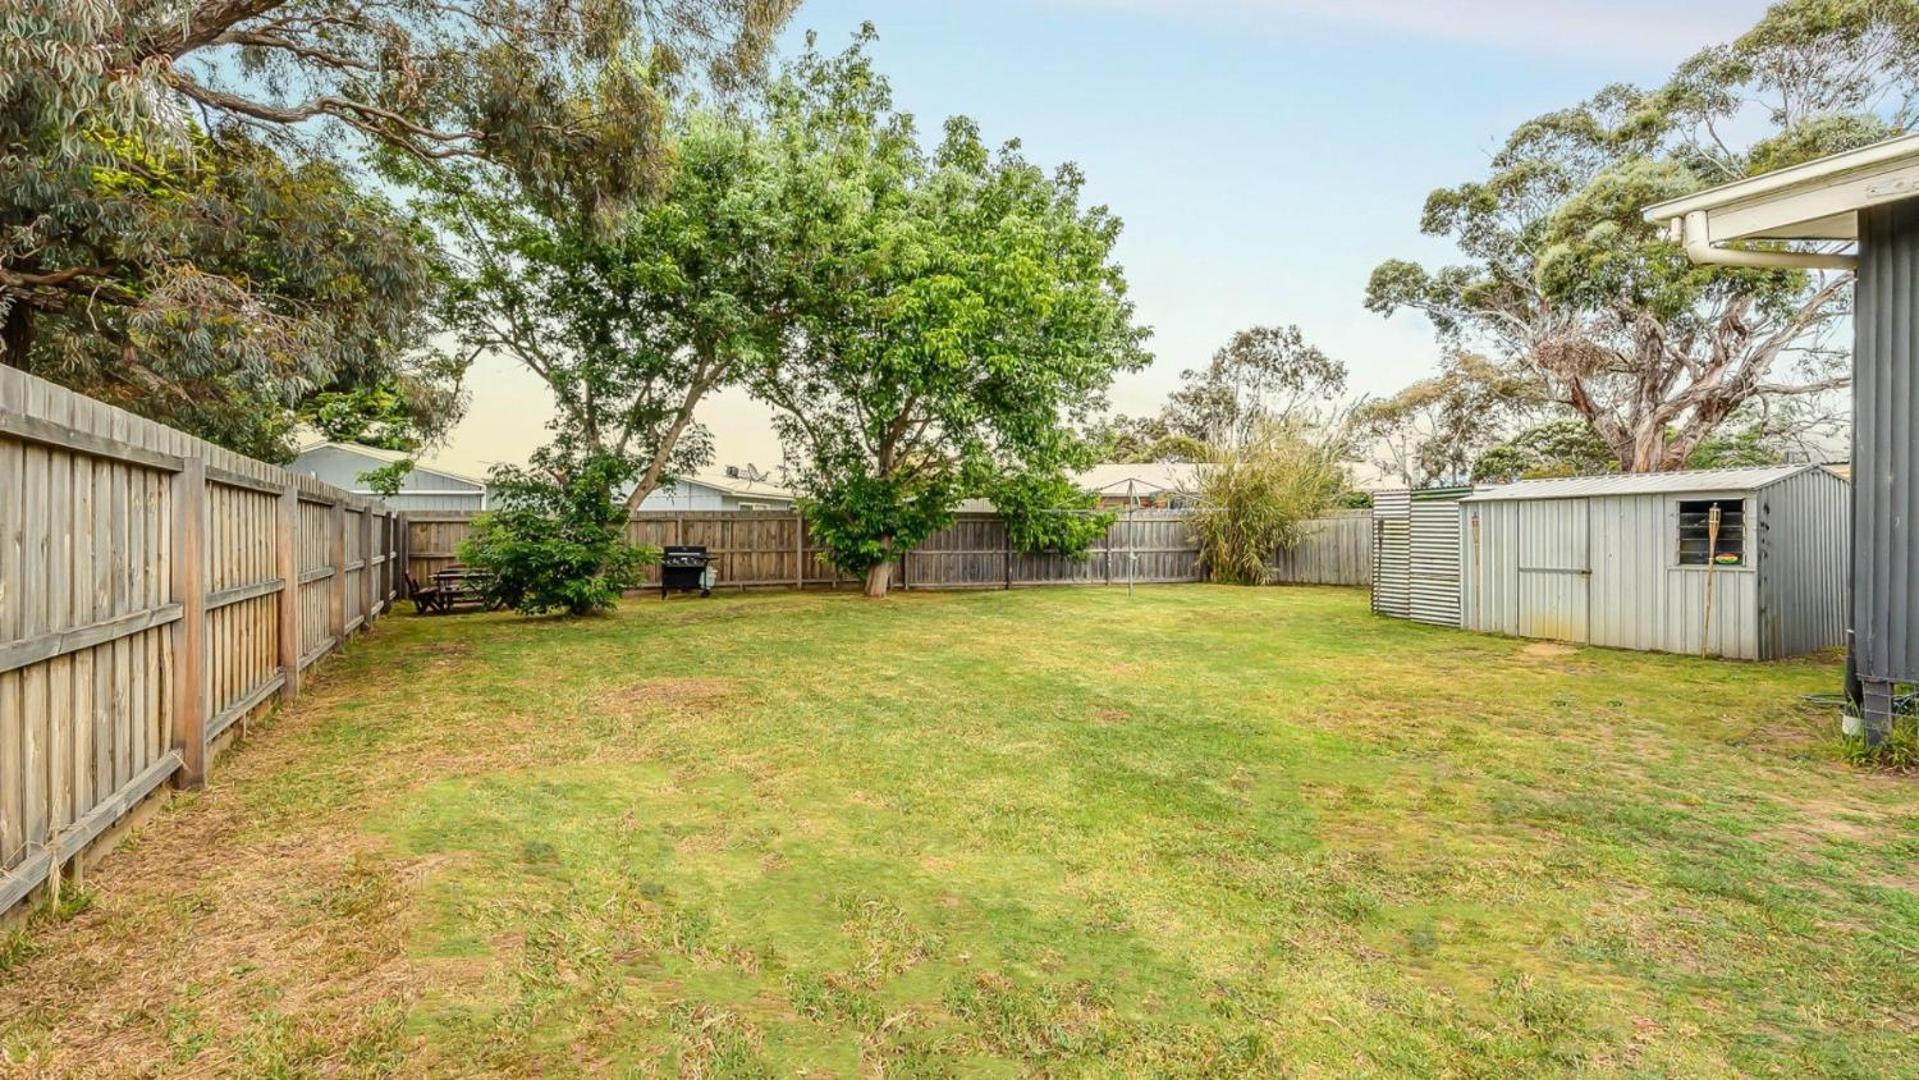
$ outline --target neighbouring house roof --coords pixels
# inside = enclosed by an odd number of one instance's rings
[[[687,477],[681,477],[675,482],[663,485],[661,490],[668,490],[676,483],[681,483],[706,487],[743,498],[765,498],[791,501],[796,497],[792,492],[765,480],[754,480],[741,476],[730,476],[720,473],[702,473]]]
[[[1519,481],[1478,491],[1461,501],[1480,502],[1653,494],[1674,494],[1756,490],[1808,471],[1828,471],[1821,465],[1808,463],[1782,466],[1694,470],[1657,473],[1623,473]]]
[[[302,455],[321,449],[332,449],[362,457],[370,460],[388,464],[410,459],[410,454],[345,441],[327,440],[318,440],[301,446],[298,453]],[[415,459],[413,471],[454,480],[482,490],[485,486],[485,481],[459,472],[439,467],[427,462]]]
[[[1075,482],[1082,489],[1095,494],[1108,497],[1149,496],[1161,493],[1192,493],[1197,490],[1199,466],[1191,463],[1164,462],[1160,463],[1107,463],[1096,465],[1076,475]]]
[[[1856,240],[1858,209],[1919,195],[1919,135],[1909,135],[1711,188],[1649,207],[1644,216],[1651,222],[1678,221],[1693,213],[1705,213],[1710,241],[1715,243],[1751,239]]]

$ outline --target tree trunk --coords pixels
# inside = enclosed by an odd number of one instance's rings
[[[24,370],[27,366],[29,349],[32,335],[33,310],[24,297],[15,296],[12,300],[0,329],[0,364]]]
[[[889,560],[869,568],[865,577],[864,595],[870,598],[884,598],[887,594],[893,571],[893,563]]]

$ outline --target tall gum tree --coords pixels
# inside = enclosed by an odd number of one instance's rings
[[[1694,266],[1679,247],[1640,216],[1646,204],[1867,143],[1910,129],[1919,64],[1919,8],[1866,0],[1789,0],[1770,9],[1757,26],[1732,44],[1701,51],[1657,91],[1611,86],[1582,105],[1531,120],[1512,133],[1484,179],[1433,192],[1421,218],[1422,232],[1454,239],[1467,261],[1435,270],[1395,259],[1374,270],[1366,301],[1376,312],[1421,311],[1449,345],[1482,354],[1537,382],[1544,397],[1582,418],[1629,472],[1678,469],[1728,421],[1825,423],[1828,412],[1778,403],[1813,402],[1848,385],[1844,352],[1830,338],[1848,312],[1851,276]],[[1766,125],[1760,136],[1740,143],[1731,136],[1758,119]]]
[[[678,84],[695,79],[726,88],[754,79],[771,38],[795,6],[787,0],[245,0],[9,0],[0,14],[0,359],[248,451],[278,438],[304,396],[400,380],[420,395],[420,417],[451,416],[457,372],[396,362],[414,349],[431,289],[432,244],[358,183],[354,164],[492,162],[550,204],[610,216],[653,190],[666,160],[665,103]]]

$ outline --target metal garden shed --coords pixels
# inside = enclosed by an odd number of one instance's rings
[[[1445,626],[1460,625],[1460,557],[1457,502],[1473,490],[1465,487],[1420,489],[1390,489],[1375,493],[1373,502],[1374,542],[1373,610],[1380,614]]]
[[[1848,694],[1861,705],[1867,743],[1879,743],[1892,731],[1898,684],[1919,682],[1919,594],[1911,570],[1917,547],[1912,526],[1919,507],[1919,440],[1914,431],[1919,412],[1919,319],[1915,319],[1915,275],[1919,273],[1919,135],[1908,135],[1669,200],[1646,209],[1647,220],[1667,225],[1695,264],[1854,272],[1852,568]],[[1824,250],[1782,250],[1779,241],[1818,243]],[[1853,253],[1831,250],[1849,242]]]
[[[1522,481],[1476,492],[1459,502],[1460,626],[1480,631],[1623,648],[1759,660],[1797,655],[1845,643],[1849,485],[1817,464]]]

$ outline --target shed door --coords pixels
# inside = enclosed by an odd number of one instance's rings
[[[1583,643],[1589,639],[1589,593],[1591,574],[1589,555],[1588,502],[1582,499],[1523,501],[1517,504],[1518,578],[1518,632],[1522,636]]]

